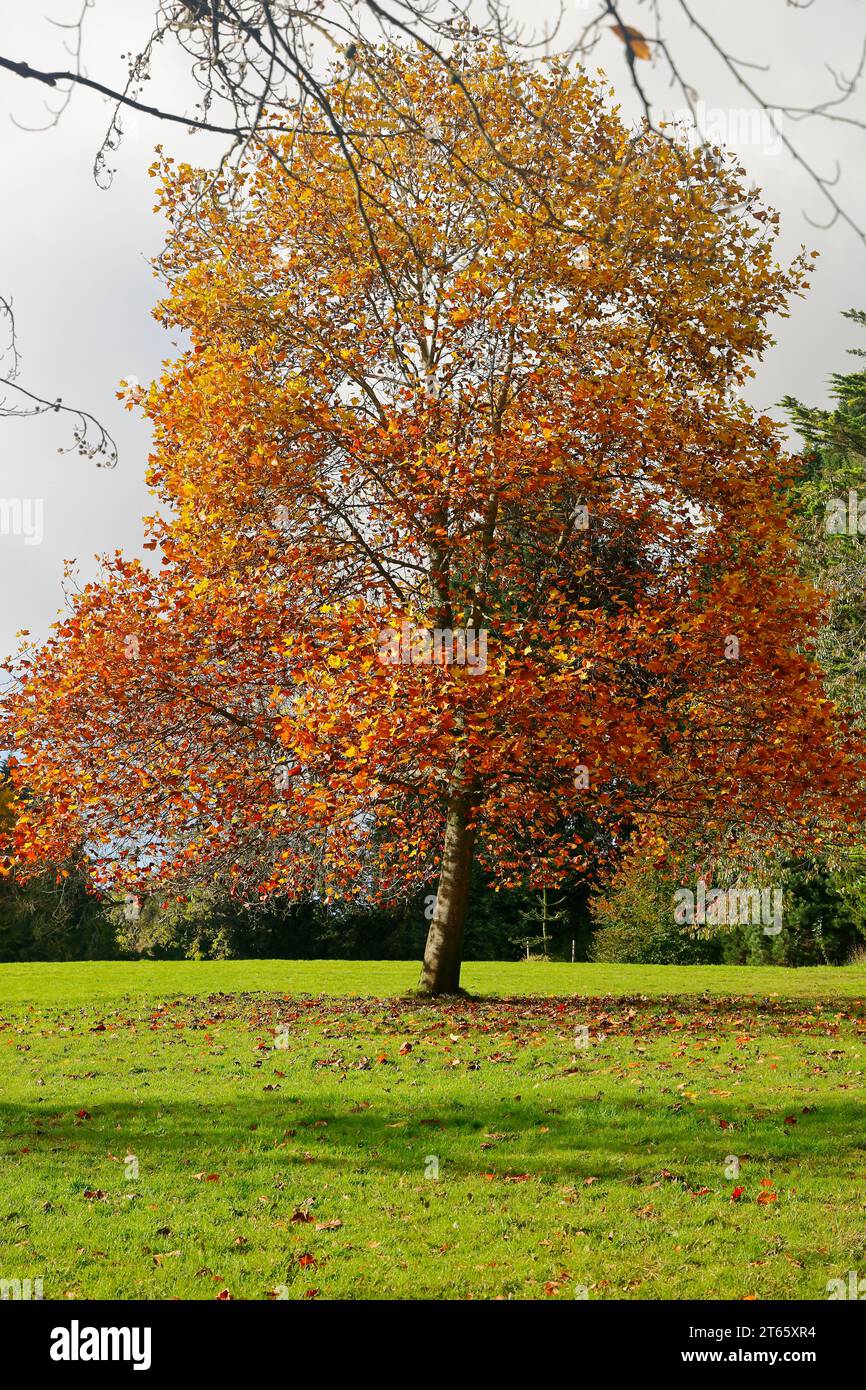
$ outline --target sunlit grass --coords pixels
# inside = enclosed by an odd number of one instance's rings
[[[410,992],[418,983],[420,964],[406,961],[261,960],[142,962],[118,962],[0,965],[0,1006],[32,1003],[67,1003],[120,1000],[125,997],[175,997],[236,990],[389,997]],[[782,967],[696,966],[470,962],[463,967],[462,986],[474,995],[632,995],[701,994],[804,998],[866,997],[866,965],[793,969]]]
[[[866,1268],[866,1132],[863,1127],[865,972],[578,966],[468,966],[465,984],[475,992],[536,993],[533,998],[428,1004],[403,999],[341,996],[369,991],[384,997],[414,983],[417,967],[399,963],[231,962],[223,964],[0,966],[0,1278],[42,1278],[45,1297],[250,1298],[575,1298],[825,1298],[827,1280]],[[731,994],[736,980],[742,1000],[694,996]]]

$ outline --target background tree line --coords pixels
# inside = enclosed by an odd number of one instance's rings
[[[130,910],[129,903],[104,898],[91,891],[83,862],[66,866],[66,878],[49,871],[21,886],[8,877],[0,883],[0,961],[160,958],[415,959],[422,953],[428,926],[428,895],[420,894],[391,907],[276,901],[261,909],[203,892],[178,902],[159,894]],[[627,877],[610,889],[590,894],[583,883],[557,890],[545,922],[543,892],[529,889],[494,892],[477,872],[467,930],[466,957],[475,960],[544,960],[578,961],[816,965],[844,963],[866,950],[866,872],[850,865],[839,870],[790,862],[780,879],[785,891],[785,929],[777,938],[764,937],[760,925],[733,926],[706,940],[691,936],[672,919],[673,881],[654,873]]]

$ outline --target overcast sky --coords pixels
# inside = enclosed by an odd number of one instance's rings
[[[208,163],[220,149],[213,137],[195,137],[136,116],[115,161],[117,172],[109,192],[95,187],[91,168],[108,120],[108,107],[100,98],[79,90],[57,126],[34,134],[18,127],[45,125],[45,89],[0,71],[2,214],[0,218],[0,293],[14,301],[22,362],[21,382],[43,395],[82,405],[104,421],[117,439],[121,459],[114,470],[98,469],[92,462],[57,452],[70,441],[69,422],[56,415],[37,420],[0,419],[0,499],[44,499],[44,537],[37,546],[19,535],[0,535],[0,656],[12,651],[19,628],[43,637],[61,604],[63,560],[76,559],[82,581],[96,572],[95,555],[118,549],[140,555],[140,517],[154,506],[143,481],[149,441],[145,424],[123,410],[114,395],[121,377],[149,381],[175,349],[170,338],[149,316],[159,288],[147,261],[161,245],[161,223],[152,213],[153,191],[146,171],[157,141],[193,162]],[[782,151],[773,126],[758,130],[750,101],[683,18],[676,0],[661,0],[661,9],[677,16],[668,32],[687,78],[705,104],[708,121],[723,121],[749,172],[782,216],[781,253],[793,254],[802,242],[822,252],[809,298],[794,303],[790,319],[777,324],[777,345],[760,366],[749,399],[765,410],[789,392],[815,404],[826,403],[828,374],[846,368],[846,348],[861,345],[862,333],[840,316],[843,309],[866,306],[866,249],[844,225],[823,232],[807,225],[803,210],[824,221],[826,210],[804,172]],[[735,55],[770,65],[770,73],[747,73],[777,104],[809,105],[836,95],[830,68],[850,74],[856,68],[866,32],[866,0],[818,0],[805,11],[778,0],[692,0],[693,13],[713,27]],[[0,0],[0,54],[47,69],[68,66],[61,32],[46,21],[74,19],[82,0]],[[837,194],[853,215],[866,225],[866,133],[846,124],[781,123],[821,172],[832,176],[837,160],[843,168]],[[110,82],[122,79],[125,54],[147,34],[148,0],[97,0],[88,17],[84,51],[88,75]],[[634,107],[618,38],[607,32],[592,63],[604,67],[629,113]],[[598,1],[571,0],[563,36],[575,36]],[[624,20],[651,32],[645,0],[620,0]],[[183,71],[168,58],[153,92],[182,89]],[[660,67],[640,64],[660,102],[682,105],[668,94]],[[539,21],[545,0],[514,0],[513,11]],[[866,95],[860,95],[842,111],[866,120]]]

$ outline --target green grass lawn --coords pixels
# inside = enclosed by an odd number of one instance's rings
[[[421,969],[417,962],[393,961],[242,960],[214,962],[121,962],[0,965],[0,1008],[32,1004],[116,1002],[123,1000],[200,996],[215,992],[256,991],[383,997],[401,996],[416,987]],[[550,996],[701,995],[756,996],[813,999],[866,998],[866,967],[808,968],[578,964],[468,963],[463,966],[462,984],[471,994],[510,996],[527,994]]]
[[[463,979],[474,999],[433,1005],[399,996],[417,980],[417,964],[395,963],[253,962],[0,965],[0,1279],[42,1278],[45,1298],[575,1298],[826,1298],[827,1280],[866,1270],[866,1129],[862,1096],[866,1064],[866,971],[862,968],[808,970],[470,964]]]

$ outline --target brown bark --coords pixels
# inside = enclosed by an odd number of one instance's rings
[[[470,878],[476,831],[468,825],[470,806],[466,796],[463,792],[452,795],[447,812],[442,862],[436,901],[427,939],[419,990],[431,995],[455,993],[459,988],[464,931],[469,899]]]

